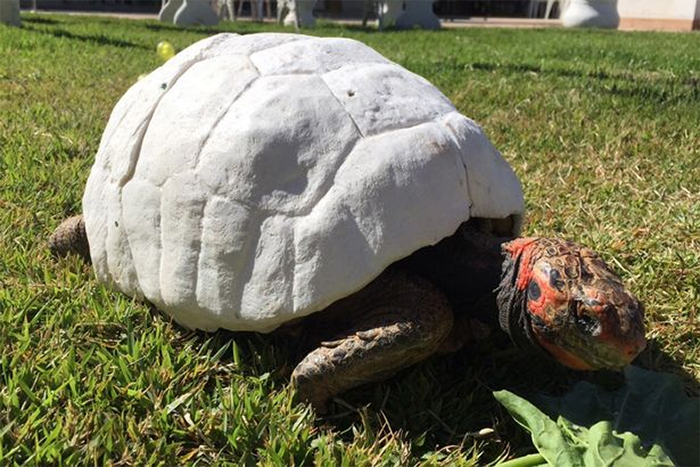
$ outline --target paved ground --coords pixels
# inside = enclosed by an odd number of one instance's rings
[[[514,18],[472,18],[470,19],[448,20],[441,20],[442,27],[449,28],[476,27],[495,27],[518,28],[538,28],[563,27],[558,19],[552,19],[548,20],[542,19]]]
[[[489,27],[520,28],[538,28],[561,27],[559,20],[532,19],[524,18],[471,18],[469,19],[441,20],[441,24],[445,28]],[[110,12],[89,12],[41,10],[39,12],[43,14],[54,14],[58,13],[62,14],[86,16],[102,16],[132,19],[158,19],[158,14],[138,13]],[[336,22],[344,24],[361,25],[361,20],[337,20]],[[242,17],[238,21],[250,21],[250,18]],[[266,19],[265,22],[273,22],[273,19]]]

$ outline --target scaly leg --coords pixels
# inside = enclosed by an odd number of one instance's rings
[[[400,370],[422,360],[435,353],[452,328],[453,316],[449,303],[439,290],[424,279],[399,271],[390,271],[385,273],[359,292],[332,305],[312,318],[325,322],[330,326],[345,321],[349,326],[329,341],[324,341],[304,358],[293,371],[292,382],[300,399],[310,402],[321,413],[330,397],[365,383],[383,380]]]

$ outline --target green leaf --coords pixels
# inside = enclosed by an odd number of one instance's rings
[[[566,433],[557,424],[528,401],[506,390],[494,392],[494,396],[510,413],[518,423],[531,433],[534,445],[540,453],[550,465],[565,467],[585,467],[582,459],[583,453],[582,446],[578,446],[568,438]]]
[[[629,432],[619,434],[613,431],[611,421],[602,421],[592,425],[588,431],[588,448],[584,455],[584,465],[591,466],[637,467],[644,466],[673,466],[673,463],[660,446],[655,445],[649,450],[644,448],[639,437]]]
[[[645,466],[672,467],[673,463],[660,446],[655,445],[649,451],[643,446],[638,436],[628,432],[620,434],[613,431],[611,421],[601,421],[588,428],[576,425],[560,416],[556,423],[529,402],[508,391],[496,391],[493,395],[511,414],[518,423],[531,433],[534,445],[550,466],[561,467],[636,467]]]
[[[552,397],[542,396],[538,399],[543,410],[551,416],[560,415],[577,425],[590,426],[601,420],[609,420],[617,433],[630,432],[638,436],[644,446],[658,445],[679,465],[700,466],[700,399],[687,397],[681,380],[676,375],[654,372],[630,365],[625,371],[625,385],[614,391],[609,391],[588,382],[578,382],[568,393],[561,397]]]
[[[700,400],[686,397],[681,381],[673,375],[657,373],[630,366],[626,371],[626,384],[616,391],[609,391],[587,382],[576,383],[570,392],[561,397],[540,397],[549,416],[529,402],[508,391],[493,392],[496,399],[510,412],[514,419],[531,433],[534,445],[549,464],[554,466],[613,467],[700,465],[699,445],[700,433]],[[556,422],[551,417],[558,417]]]

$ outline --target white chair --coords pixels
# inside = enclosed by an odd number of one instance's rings
[[[283,0],[278,2],[278,23],[288,26],[292,26],[297,29],[300,27],[313,27],[316,21],[313,12],[317,0]]]
[[[556,1],[559,3],[559,7],[560,15],[565,10],[568,5],[568,0],[531,0],[529,8],[529,17],[534,18],[538,16],[539,9],[540,3],[546,3],[546,7],[544,17],[544,19],[551,19],[551,12]]]
[[[172,23],[174,19],[175,15],[178,10],[183,4],[184,0],[162,0],[162,7],[159,13],[159,21],[164,22]]]
[[[217,13],[214,10],[208,0],[185,0],[174,15],[173,22],[176,26],[191,26],[196,25],[213,26],[218,24],[219,20]]]
[[[227,19],[230,21],[236,21],[236,12],[234,2],[234,0],[218,0],[218,14],[219,20],[223,20]]]
[[[560,19],[564,12],[570,5],[570,0],[559,0],[559,17]]]
[[[262,21],[266,17],[271,17],[271,11],[270,0],[250,0],[251,14],[251,19],[254,21]],[[244,2],[246,1],[241,0],[239,4],[238,12],[238,16],[241,16]],[[264,4],[266,13],[263,13],[263,2]],[[278,0],[278,9],[280,3],[283,3]]]

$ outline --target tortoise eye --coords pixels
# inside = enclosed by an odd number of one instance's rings
[[[541,294],[541,291],[539,286],[535,280],[531,280],[528,286],[528,298],[534,301],[536,301],[540,298]]]

